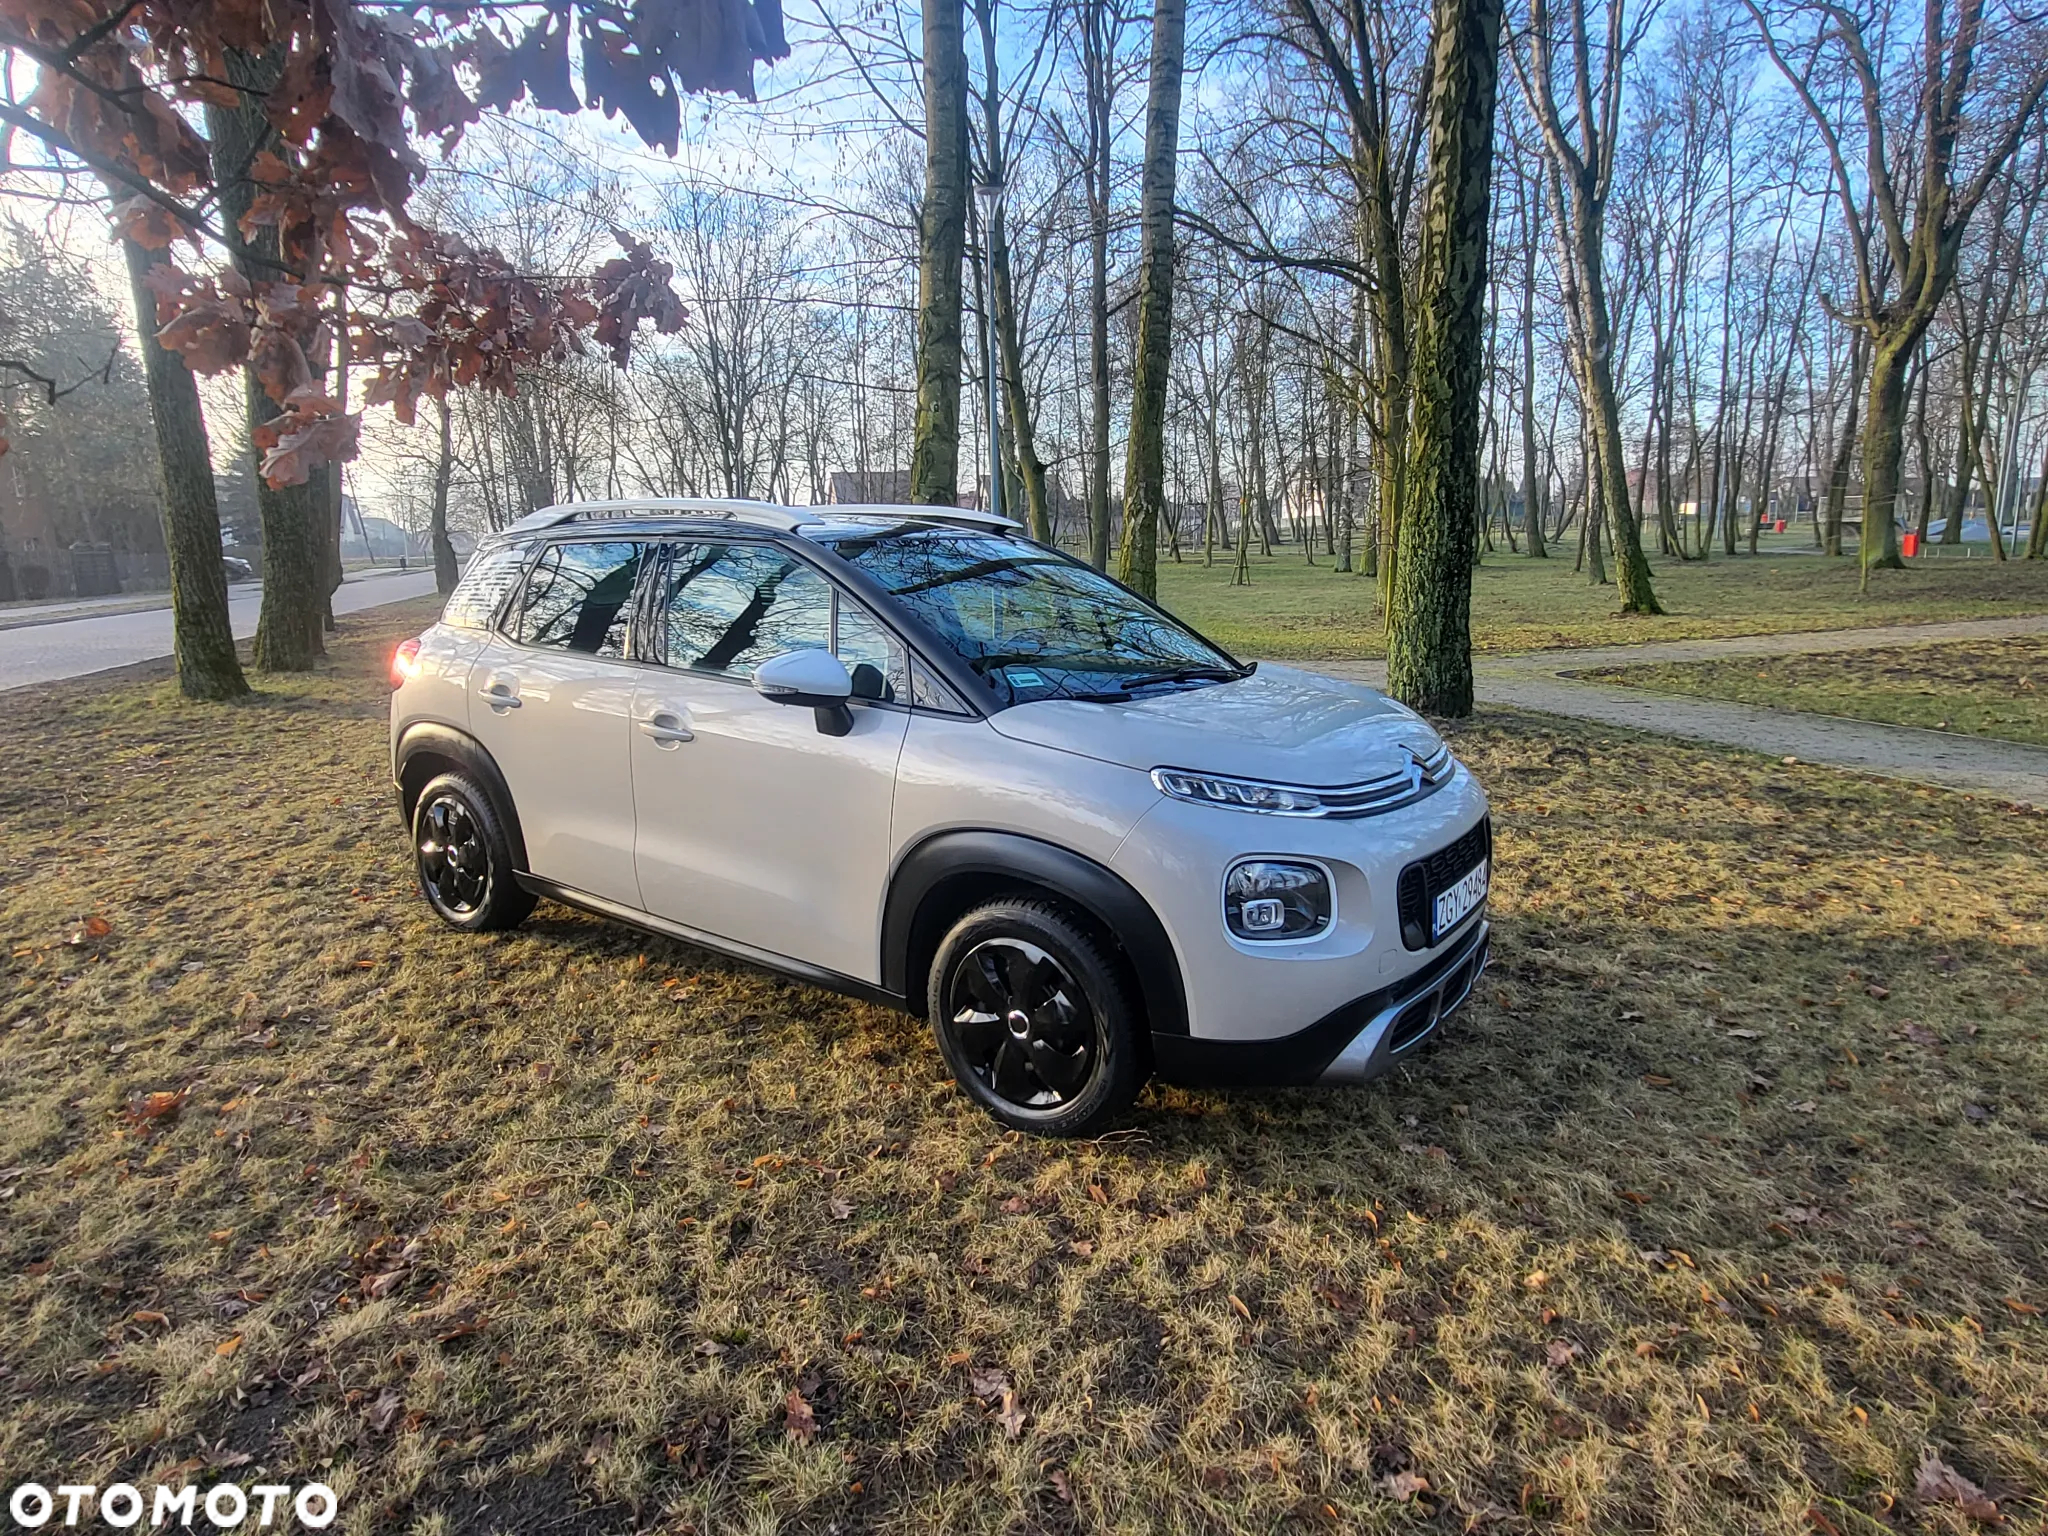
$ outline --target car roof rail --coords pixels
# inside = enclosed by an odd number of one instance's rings
[[[1007,516],[978,509],[909,503],[836,504],[829,507],[830,516],[863,517],[882,516],[903,519],[913,519],[974,528],[1022,531],[1024,524]]]
[[[511,524],[505,533],[536,532],[579,521],[668,516],[717,519],[748,523],[788,531],[822,521],[814,512],[765,502],[737,499],[691,498],[632,498],[615,500],[575,502],[543,508]]]

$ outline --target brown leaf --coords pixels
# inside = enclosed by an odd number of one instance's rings
[[[1998,1520],[1997,1504],[1986,1495],[1983,1489],[1957,1471],[1933,1451],[1925,1452],[1916,1472],[1915,1493],[1922,1502],[1933,1504],[1953,1503],[1958,1505],[1972,1518],[1982,1522]]]
[[[835,1196],[828,1203],[828,1208],[832,1216],[838,1220],[845,1220],[851,1217],[854,1211],[853,1203],[843,1197]]]
[[[1563,1339],[1553,1339],[1546,1345],[1546,1360],[1551,1367],[1561,1369],[1570,1363],[1580,1352],[1579,1346],[1574,1342]]]
[[[232,1356],[239,1348],[242,1342],[242,1335],[236,1334],[229,1337],[216,1346],[215,1352],[217,1356],[224,1357]]]
[[[996,1416],[998,1422],[1003,1426],[1007,1438],[1014,1441],[1020,1437],[1027,1422],[1027,1415],[1018,1407],[1014,1390],[1005,1390],[1002,1396],[1001,1410]]]
[[[1073,1505],[1074,1499],[1068,1474],[1064,1469],[1056,1468],[1050,1472],[1049,1480],[1057,1497],[1065,1504]]]
[[[1426,1477],[1411,1470],[1404,1470],[1389,1474],[1380,1480],[1381,1490],[1399,1502],[1411,1502],[1417,1495],[1429,1491],[1430,1485]]]
[[[789,1437],[807,1445],[815,1438],[817,1426],[813,1408],[799,1391],[792,1387],[785,1400],[784,1427]]]
[[[169,1319],[163,1312],[151,1310],[140,1310],[132,1313],[132,1320],[137,1323],[164,1326],[169,1326]]]
[[[968,1375],[969,1390],[975,1396],[982,1398],[992,1398],[1000,1396],[1009,1390],[1009,1380],[1005,1372],[995,1366],[970,1367]]]
[[[388,1431],[398,1419],[404,1408],[404,1394],[398,1386],[385,1386],[369,1411],[369,1422],[373,1432],[382,1433]]]
[[[190,1085],[178,1091],[159,1090],[132,1100],[124,1116],[132,1123],[140,1124],[173,1118],[184,1106],[192,1091]]]
[[[1252,1315],[1249,1308],[1245,1302],[1235,1294],[1229,1294],[1228,1300],[1232,1309],[1248,1322],[1252,1321]]]

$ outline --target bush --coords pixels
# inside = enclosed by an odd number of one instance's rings
[[[51,573],[48,568],[37,565],[25,565],[17,569],[18,584],[21,596],[26,601],[41,601],[49,596],[52,584]]]

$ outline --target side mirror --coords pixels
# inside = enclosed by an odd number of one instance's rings
[[[761,664],[754,673],[754,686],[759,694],[774,703],[813,707],[818,730],[826,735],[843,736],[851,730],[853,721],[848,702],[852,694],[852,679],[844,664],[825,649],[806,649],[786,653]]]

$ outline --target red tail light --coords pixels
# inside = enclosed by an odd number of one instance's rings
[[[402,641],[393,653],[389,668],[389,680],[391,688],[396,689],[418,674],[420,667],[418,659],[420,639],[416,637]]]

